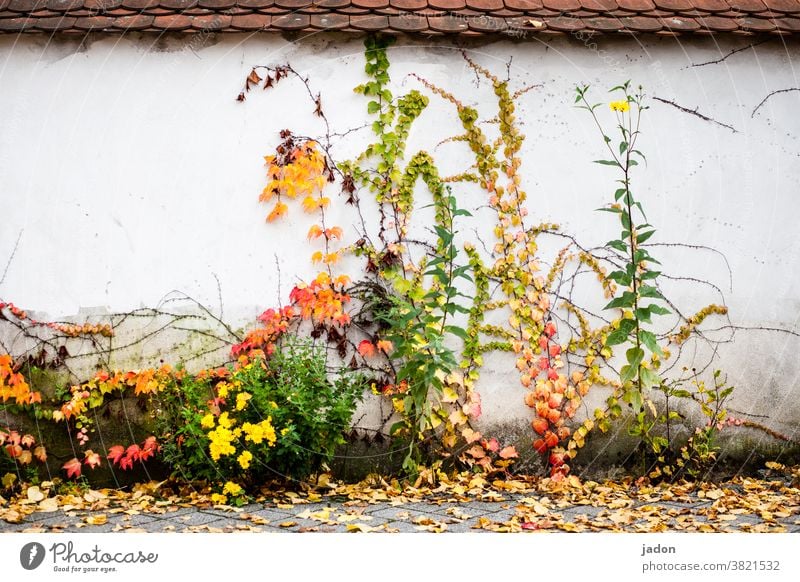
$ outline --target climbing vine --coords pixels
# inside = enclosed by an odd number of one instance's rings
[[[616,131],[603,129],[604,104],[589,102],[589,86],[576,89],[576,105],[590,113],[609,156],[596,162],[618,172],[613,197],[602,210],[619,220],[619,235],[600,248],[587,248],[555,224],[529,213],[538,201],[525,190],[523,135],[517,117],[517,101],[536,85],[513,90],[512,84],[464,55],[467,66],[493,91],[495,111],[489,119],[452,93],[417,74],[409,75],[418,88],[396,95],[387,51],[393,39],[377,36],[365,40],[365,82],[354,89],[365,101],[369,142],[352,160],[333,159],[332,134],[320,95],[290,65],[254,67],[237,99],[242,102],[255,87],[269,89],[288,77],[302,82],[325,134],[305,137],[285,128],[265,162],[264,187],[259,199],[270,227],[301,212],[312,221],[302,232],[316,276],[293,284],[286,303],[264,310],[252,329],[239,333],[202,307],[222,330],[209,336],[226,347],[231,358],[220,366],[192,372],[165,364],[137,370],[118,369],[103,360],[88,380],[72,378],[44,395],[33,378],[66,365],[70,342],[84,341],[98,349],[90,355],[108,356],[117,333],[115,322],[41,322],[10,302],[0,302],[0,320],[42,348],[14,358],[4,344],[0,359],[0,399],[5,410],[53,423],[67,431],[72,450],[59,467],[67,478],[81,478],[101,466],[128,471],[158,458],[185,477],[213,482],[213,503],[241,505],[249,491],[271,476],[305,477],[330,462],[366,386],[385,404],[381,425],[395,439],[405,474],[434,480],[450,468],[505,474],[519,455],[516,447],[481,433],[482,400],[477,388],[486,360],[494,351],[512,356],[521,398],[530,414],[531,444],[552,481],[565,479],[593,431],[608,432],[614,422],[625,422],[638,443],[643,474],[651,478],[702,477],[716,459],[718,432],[733,425],[762,429],[781,441],[789,438],[731,415],[726,406],[734,390],[719,370],[707,381],[694,370],[677,377],[666,364],[709,317],[727,315],[726,306],[713,304],[686,318],[662,292],[660,265],[649,249],[656,230],[647,219],[643,197],[634,194],[634,170],[645,157],[639,145],[646,96],[626,83],[611,90],[619,98],[609,104]],[[460,128],[436,147],[456,148],[465,165],[458,174],[442,175],[434,153],[410,148],[410,137],[433,99],[453,108]],[[96,442],[96,424],[113,402],[135,402],[151,423],[123,443]],[[48,450],[26,431],[4,426],[0,434],[3,471],[47,463]],[[587,275],[605,307],[594,311],[574,300]],[[678,440],[678,425],[687,423],[684,404],[697,405],[706,423]],[[479,213],[489,212],[493,240],[484,242],[476,228]],[[564,244],[551,257],[540,250],[544,238]],[[478,207],[467,209],[465,202],[478,191]],[[591,410],[589,394],[603,405]]]

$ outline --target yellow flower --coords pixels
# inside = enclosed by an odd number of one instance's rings
[[[209,429],[214,427],[214,415],[208,412],[201,420],[201,428]]]
[[[218,397],[221,398],[226,398],[228,394],[230,386],[226,382],[222,382],[217,385],[217,389]]]
[[[609,104],[611,111],[625,112],[629,110],[629,104],[627,100],[623,101],[614,101]]]
[[[225,485],[223,489],[223,493],[225,493],[235,497],[241,495],[243,491],[241,486],[233,482],[228,481]]]
[[[236,401],[236,411],[240,411],[247,407],[247,403],[252,397],[252,395],[246,392],[242,392],[237,394]]]
[[[248,469],[253,456],[249,451],[244,451],[239,455],[238,459],[237,459],[242,469]]]
[[[232,455],[236,453],[236,448],[230,443],[234,438],[234,433],[221,424],[216,429],[209,432],[208,437],[210,441],[209,447],[209,451],[213,460],[217,461],[222,456]]]
[[[267,441],[269,446],[274,446],[277,438],[274,428],[271,423],[271,416],[259,424],[243,423],[242,428],[246,436],[245,440],[250,441],[256,444],[260,444],[265,440]]]
[[[222,494],[215,493],[211,495],[211,499],[212,503],[217,504],[224,504],[228,501],[226,496]]]
[[[219,426],[227,429],[231,427],[234,423],[229,417],[229,412],[223,412],[219,417],[218,422]]]

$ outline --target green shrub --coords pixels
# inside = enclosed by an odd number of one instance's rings
[[[336,446],[344,442],[343,433],[347,427],[366,383],[362,376],[347,370],[340,370],[332,379],[328,373],[324,349],[297,338],[289,338],[272,356],[243,359],[234,367],[183,379],[176,392],[164,399],[162,421],[172,425],[164,446],[165,458],[179,477],[219,482],[231,480],[249,487],[276,477],[302,478],[318,470],[332,458]]]

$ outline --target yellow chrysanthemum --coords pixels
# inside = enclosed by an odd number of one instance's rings
[[[242,469],[248,469],[252,460],[253,456],[249,451],[243,451],[239,456],[237,460]]]
[[[217,504],[223,504],[227,503],[227,497],[222,494],[214,493],[211,495],[211,499],[212,503]]]
[[[241,486],[233,482],[230,481],[225,484],[222,492],[230,495],[235,497],[240,495],[243,491]]]
[[[244,423],[242,426],[243,431],[246,435],[245,440],[250,441],[256,444],[261,444],[265,439],[269,446],[274,446],[277,438],[274,428],[271,423],[271,417],[268,417],[267,419],[258,424]]]
[[[205,429],[210,429],[214,427],[214,415],[208,412],[201,420],[201,427]]]
[[[225,382],[222,382],[217,385],[217,389],[218,397],[221,398],[225,398],[228,396],[229,388],[230,390],[230,385]]]
[[[231,427],[235,422],[229,418],[229,412],[223,412],[219,417],[218,422],[219,426],[227,429]]]
[[[236,453],[236,448],[230,443],[234,438],[234,433],[224,426],[220,425],[216,429],[209,432],[208,437],[210,441],[209,450],[212,459],[216,461],[222,456],[232,455]]]
[[[628,101],[614,101],[609,104],[611,111],[625,112],[628,111],[630,107]]]
[[[236,411],[240,411],[247,407],[247,403],[252,397],[252,395],[246,392],[242,392],[237,394],[236,401]]]

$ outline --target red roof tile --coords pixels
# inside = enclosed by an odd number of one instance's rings
[[[540,33],[573,34],[585,29],[605,33],[654,33],[669,34],[714,33],[763,33],[800,35],[800,0],[0,0],[0,34],[70,32],[84,34],[90,31],[102,31],[119,34],[129,30],[158,32],[239,31],[316,31],[320,30],[373,31],[383,30],[410,33],[473,35],[488,34],[526,37]]]

